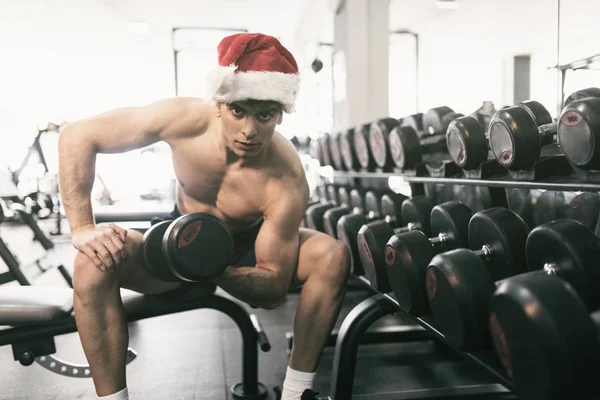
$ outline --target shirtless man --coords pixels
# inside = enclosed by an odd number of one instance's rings
[[[160,101],[143,107],[122,108],[70,124],[59,136],[59,175],[62,198],[73,237],[73,245],[78,251],[74,264],[74,304],[77,327],[98,396],[113,400],[128,399],[125,366],[128,333],[119,288],[126,288],[146,294],[160,294],[181,289],[182,284],[157,280],[144,271],[140,255],[141,233],[113,225],[97,226],[94,221],[90,195],[94,180],[96,154],[124,152],[162,141],[170,145],[177,182],[176,216],[193,212],[205,212],[215,215],[227,225],[235,238],[253,236],[246,252],[215,281],[218,286],[240,300],[265,309],[273,309],[283,302],[290,287],[304,284],[293,322],[294,344],[283,387],[283,400],[300,399],[303,393],[313,396],[311,389],[324,344],[337,318],[344,296],[349,267],[349,253],[342,243],[324,234],[299,227],[308,200],[309,190],[302,166],[294,147],[274,128],[282,121],[282,112],[291,112],[298,88],[297,65],[292,55],[275,38],[259,34],[238,34],[223,39],[218,48],[220,66],[212,79],[212,96],[208,101],[192,98],[177,98]]]

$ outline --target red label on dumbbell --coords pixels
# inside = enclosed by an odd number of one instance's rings
[[[574,111],[567,111],[561,118],[561,123],[567,126],[575,126],[581,122],[582,121],[582,117],[578,112]]]
[[[496,315],[492,313],[490,317],[490,325],[492,336],[494,343],[496,349],[501,362],[503,365],[507,374],[511,379],[513,376],[513,371],[508,344],[505,334],[500,324],[497,319]]]
[[[372,263],[373,263],[373,258],[368,245],[364,236],[361,236],[361,244],[364,249],[369,261]]]
[[[184,229],[179,238],[178,244],[178,248],[181,248],[191,244],[198,235],[201,229],[202,221],[196,221],[191,224]]]
[[[386,264],[389,265],[393,265],[395,261],[395,250],[394,248],[390,246],[386,246],[385,255]]]
[[[362,167],[367,167],[369,160],[369,156],[367,146],[364,137],[361,132],[357,132],[354,137],[355,143],[355,148],[357,156]]]
[[[427,293],[429,300],[433,300],[435,298],[437,290],[437,278],[435,272],[433,268],[429,268],[427,272],[426,285],[427,289]]]
[[[403,151],[403,147],[399,135],[398,131],[394,130],[390,135],[389,140],[390,149],[392,158],[399,167],[404,163],[403,156],[404,156]]]

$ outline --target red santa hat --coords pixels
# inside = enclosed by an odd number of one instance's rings
[[[245,100],[268,100],[275,101],[281,104],[284,111],[289,113],[294,110],[294,105],[300,82],[297,64],[292,54],[274,37],[258,33],[241,33],[225,37],[218,46],[218,61],[219,67],[210,74],[208,80],[209,97],[216,101],[228,103]]]

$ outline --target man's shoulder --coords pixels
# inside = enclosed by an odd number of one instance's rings
[[[159,109],[152,110],[152,112],[163,112],[163,118],[166,118],[165,124],[168,128],[167,137],[172,139],[199,135],[205,132],[211,124],[212,117],[214,113],[211,112],[212,108],[210,103],[200,98],[188,97],[175,97],[164,99]]]

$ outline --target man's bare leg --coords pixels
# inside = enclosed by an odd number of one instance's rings
[[[90,260],[82,253],[77,254],[74,264],[74,306],[75,318],[82,346],[89,364],[97,395],[106,396],[119,392],[126,387],[125,365],[128,342],[128,331],[122,302],[119,289],[122,287],[146,294],[160,293],[177,288],[180,284],[160,281],[148,275],[144,270],[140,262],[139,251],[143,235],[136,231],[129,231],[126,240],[126,252],[129,256],[125,263],[115,272],[100,272]]]
[[[289,365],[293,370],[308,372],[316,371],[326,341],[337,319],[345,296],[347,280],[350,269],[350,256],[346,246],[323,233],[302,229],[300,236],[300,248],[297,274],[297,278],[300,283],[304,283],[301,293],[293,324],[294,341]]]
[[[322,233],[301,228],[299,238],[300,244],[296,277],[291,286],[303,285],[293,324],[294,343],[284,386],[283,398],[298,398],[303,383],[310,389],[326,341],[338,317],[345,294],[347,279],[350,268],[350,257],[347,247],[342,243]],[[269,271],[252,267],[242,267],[228,270],[225,276],[216,279],[218,285],[233,296],[257,306],[265,308],[275,308],[284,299],[287,288],[282,291],[273,287],[274,277]],[[295,390],[288,389],[295,386],[295,382],[290,383],[289,374],[295,375],[298,385]],[[278,297],[271,297],[271,293],[284,293]],[[286,392],[295,394],[286,396]]]

